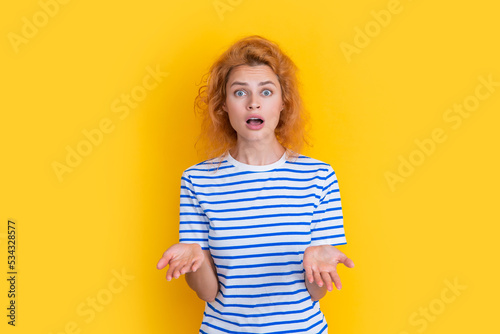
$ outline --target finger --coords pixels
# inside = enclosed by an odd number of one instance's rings
[[[166,276],[167,281],[170,281],[172,279],[174,271],[176,270],[179,264],[179,262],[178,261],[174,261],[169,264],[169,267],[167,271]]]
[[[192,264],[188,262],[187,262],[182,266],[184,267],[180,268],[180,275],[183,275],[188,272],[192,271],[191,268],[192,268]]]
[[[321,276],[328,291],[332,291],[333,289],[332,281],[331,276],[329,272],[323,271],[325,272],[321,272]]]
[[[201,259],[196,259],[193,263],[191,267],[191,271],[194,272],[196,272],[200,267],[203,261],[203,258],[199,258]]]
[[[172,257],[172,255],[171,253],[167,253],[158,261],[157,265],[157,269],[163,269],[169,262]]]
[[[181,276],[181,271],[185,266],[185,264],[187,263],[183,262],[177,266],[173,272],[173,276],[176,280],[177,279]]]
[[[307,282],[308,280],[310,284],[311,283],[315,280],[314,279],[312,272],[312,268],[309,266],[304,266]]]
[[[338,256],[336,260],[337,261],[342,263],[346,266],[350,268],[354,267],[354,261],[353,263],[352,259],[348,258],[344,253],[337,249],[338,253]]]
[[[163,257],[157,262],[157,269],[162,269],[166,266],[166,262],[167,263]]]
[[[317,271],[313,271],[314,278],[316,283],[319,287],[322,287],[323,285],[323,281],[319,272]]]
[[[347,257],[343,258],[341,258],[340,261],[341,262],[347,267],[349,268],[353,268],[354,267],[354,263],[353,260]]]
[[[337,289],[340,290],[342,286],[340,278],[337,272],[335,271],[334,271],[330,273],[330,275]]]

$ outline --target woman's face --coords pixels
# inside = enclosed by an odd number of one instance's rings
[[[251,142],[260,141],[266,143],[270,143],[276,139],[274,132],[279,121],[281,111],[284,105],[282,99],[280,84],[276,75],[269,66],[265,65],[252,66],[242,65],[232,69],[229,76],[226,86],[226,100],[223,108],[228,114],[231,125],[238,135],[238,141],[244,141]]]

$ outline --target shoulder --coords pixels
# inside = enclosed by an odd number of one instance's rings
[[[287,166],[292,166],[297,168],[301,168],[309,170],[314,170],[323,171],[329,173],[333,172],[333,168],[332,165],[324,161],[317,159],[301,154],[296,154],[290,157],[287,161]]]
[[[183,177],[210,175],[220,174],[223,171],[234,167],[229,164],[227,160],[224,155],[218,157],[210,159],[205,160],[189,167],[184,170],[182,174]]]
[[[337,177],[336,173],[334,169],[330,163],[301,154],[297,155],[295,159],[287,160],[286,168],[292,168],[305,176],[307,175],[312,176],[312,175],[321,183],[323,188],[327,188],[328,186],[337,182]]]

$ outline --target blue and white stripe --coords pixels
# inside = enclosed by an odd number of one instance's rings
[[[216,160],[204,161],[185,170],[181,179],[180,220],[180,243],[199,243],[203,249],[209,249],[214,260],[220,284],[220,289],[215,301],[207,303],[200,332],[208,334],[235,333],[293,333],[310,334],[327,333],[327,325],[318,303],[312,301],[305,285],[302,260],[304,251],[309,245],[339,245],[346,244],[338,182],[333,168],[327,163],[302,155],[294,161],[286,160],[285,155],[276,163],[265,166],[245,165],[228,155],[218,168]]]

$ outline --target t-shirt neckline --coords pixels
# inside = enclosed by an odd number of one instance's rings
[[[228,150],[227,154],[227,159],[229,163],[238,168],[241,170],[250,171],[269,171],[277,168],[283,165],[286,161],[286,158],[287,152],[285,149],[285,151],[281,158],[277,161],[273,163],[265,165],[252,165],[244,163],[241,162],[232,157]]]

